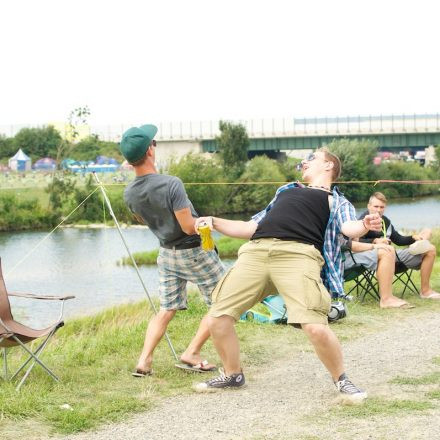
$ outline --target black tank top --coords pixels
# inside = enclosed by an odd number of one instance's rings
[[[322,254],[323,248],[325,231],[329,219],[330,213],[328,198],[330,194],[322,190],[305,187],[303,188],[294,188],[288,189],[280,193],[275,203],[258,226],[251,240],[262,238],[278,238],[284,240],[289,240],[314,245]]]

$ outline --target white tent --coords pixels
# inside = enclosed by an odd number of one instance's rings
[[[15,155],[9,159],[9,160],[8,164],[10,169],[17,171],[27,171],[31,170],[31,160],[20,148]]]

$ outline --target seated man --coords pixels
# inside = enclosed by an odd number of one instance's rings
[[[419,240],[422,249],[419,249],[420,254],[414,255],[407,249],[400,249],[396,250],[397,256],[397,260],[399,260],[407,267],[413,269],[420,270],[421,282],[421,287],[420,294],[421,298],[440,299],[440,293],[434,291],[430,284],[430,279],[436,256],[436,250],[435,246],[427,242],[423,242],[420,240],[428,240],[431,236],[431,231],[426,229],[417,234],[410,236],[404,236],[398,233],[392,225],[390,220],[384,214],[386,207],[387,200],[383,193],[377,192],[370,197],[366,212],[361,215],[360,219],[364,218],[366,214],[378,213],[382,218],[383,227],[382,232],[374,231],[369,231],[360,241],[375,244],[383,243],[388,244],[393,243],[399,246],[409,246]]]
[[[378,281],[379,288],[380,304],[380,308],[414,308],[409,303],[393,295],[392,290],[392,283],[395,267],[395,252],[393,247],[384,243],[377,243],[377,244],[348,240],[344,239],[342,245],[353,253],[353,258],[349,251],[344,251],[344,270],[347,270],[358,264],[369,270],[376,271],[376,277]]]

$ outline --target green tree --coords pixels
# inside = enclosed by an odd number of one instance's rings
[[[340,158],[342,167],[342,181],[377,180],[377,169],[373,162],[374,157],[378,154],[378,144],[377,142],[364,139],[360,140],[341,139],[332,141],[328,146],[329,150]],[[345,185],[338,185],[350,201],[362,201],[369,197],[372,190],[371,185],[359,184],[349,184]]]
[[[95,160],[97,156],[101,155],[115,158],[122,161],[122,156],[119,151],[117,144],[114,142],[109,142],[101,141],[97,135],[93,134],[82,140],[72,147],[71,156],[76,160],[82,160],[86,161],[91,160]]]
[[[281,173],[284,175],[287,182],[291,182],[301,180],[301,172],[296,167],[301,163],[301,159],[297,158],[289,157],[279,162],[278,163]]]
[[[55,175],[54,173],[51,183],[47,186],[45,190],[49,195],[49,206],[52,210],[56,212],[60,212],[66,204],[72,197],[73,192],[75,188],[76,182],[73,176],[66,172],[61,175]]]
[[[186,185],[186,191],[195,208],[199,214],[216,214],[224,212],[225,206],[225,201],[228,194],[229,190],[225,185],[216,185],[215,182],[225,182],[225,176],[220,162],[216,157],[212,158],[207,158],[200,154],[189,153],[181,158],[179,161],[173,160],[170,163],[168,169],[169,174],[177,176],[185,183],[208,182],[215,185],[206,184],[192,185]]]
[[[17,150],[16,146],[14,142],[14,138],[11,138],[0,135],[0,160],[8,159],[14,155],[15,154]]]
[[[246,168],[239,181],[244,183],[248,182],[250,185],[240,185],[233,199],[232,204],[234,212],[257,212],[264,208],[271,200],[276,190],[286,179],[281,171],[277,162],[264,156],[257,156],[248,162]],[[253,184],[253,182],[278,182],[273,184]]]
[[[217,147],[224,165],[225,172],[229,179],[233,181],[239,177],[243,172],[248,159],[247,152],[250,142],[245,127],[241,124],[234,124],[230,122],[220,121],[219,126],[221,133],[216,139]]]
[[[90,115],[90,110],[87,105],[84,107],[78,107],[71,111],[68,117],[69,134],[68,139],[63,137],[59,143],[58,143],[56,151],[56,161],[58,165],[63,159],[68,157],[73,147],[75,142],[79,135],[78,126],[86,123],[87,119]]]
[[[414,181],[429,180],[435,177],[435,170],[423,167],[417,162],[395,161],[381,164],[378,168],[378,173],[379,179],[387,180],[410,181]],[[434,194],[438,192],[438,185],[428,185],[401,183],[381,183],[376,188],[380,191],[384,192],[388,198],[405,197],[413,197]]]
[[[62,139],[61,134],[51,125],[41,128],[23,128],[14,136],[14,142],[16,149],[20,148],[34,160],[44,157],[55,157],[58,146]]]

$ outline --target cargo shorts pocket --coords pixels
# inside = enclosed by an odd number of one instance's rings
[[[305,274],[305,302],[308,310],[313,310],[325,314],[329,312],[331,304],[331,299],[329,294],[322,281],[309,274]]]

